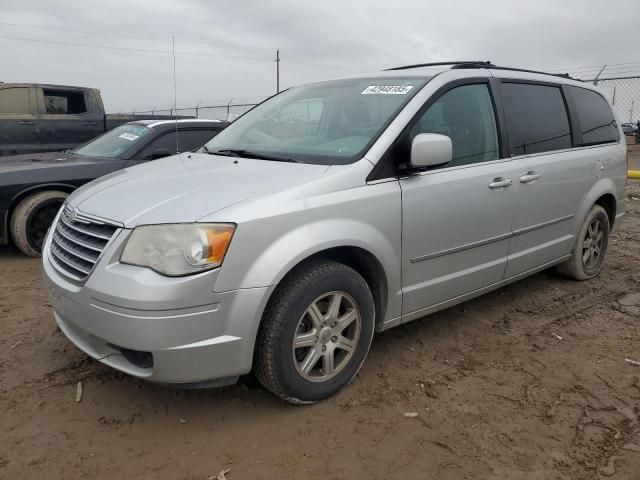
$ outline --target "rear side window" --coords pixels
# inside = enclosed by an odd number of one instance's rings
[[[46,114],[81,114],[87,112],[84,93],[75,91],[63,91],[48,89],[43,89]]]
[[[532,84],[510,83],[503,83],[501,90],[507,124],[509,131],[510,148],[512,156],[537,153],[571,148],[571,134],[568,115],[560,87]]]
[[[27,114],[31,113],[29,99],[29,88],[12,88],[0,89],[0,114]]]
[[[596,92],[577,87],[570,87],[571,93],[574,99],[582,136],[582,141],[581,145],[594,145],[619,141],[619,133],[615,118],[607,102],[601,95]]]

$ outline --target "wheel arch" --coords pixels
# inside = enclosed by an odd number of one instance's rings
[[[278,283],[279,286],[290,274],[307,264],[315,260],[328,260],[337,262],[348,266],[352,268],[362,276],[370,289],[374,300],[376,319],[376,323],[382,322],[385,317],[387,309],[388,291],[388,282],[386,273],[382,264],[374,254],[367,250],[361,247],[350,245],[346,245],[328,248],[309,255],[301,260],[288,270]],[[272,294],[277,291],[277,285]]]
[[[73,192],[77,187],[66,183],[46,183],[33,186],[24,189],[14,195],[9,202],[5,217],[3,220],[6,234],[6,240],[7,242],[11,240],[11,233],[9,228],[9,223],[13,214],[13,213],[20,202],[31,195],[45,191],[62,191],[69,194]]]
[[[576,234],[582,225],[589,212],[594,205],[599,205],[603,207],[609,216],[610,227],[613,229],[616,213],[618,210],[618,200],[616,196],[616,187],[612,180],[606,178],[602,178],[594,185],[583,199],[576,217]]]

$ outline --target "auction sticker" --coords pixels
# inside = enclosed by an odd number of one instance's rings
[[[117,138],[127,139],[125,140],[133,141],[139,138],[139,135],[136,135],[128,133],[123,133]]]
[[[408,93],[414,86],[400,85],[373,85],[368,87],[360,94],[364,95],[368,95],[372,94],[379,95],[404,95]]]

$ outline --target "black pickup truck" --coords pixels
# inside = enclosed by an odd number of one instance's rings
[[[176,117],[164,116],[132,115],[106,115],[99,89],[90,88],[39,84],[5,83],[0,82],[0,156],[39,152],[62,151],[75,147],[117,126],[134,120],[151,119],[161,120]]]

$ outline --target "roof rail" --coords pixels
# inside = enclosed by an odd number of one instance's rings
[[[441,66],[454,65],[452,66],[461,65],[475,65],[479,68],[484,68],[480,65],[486,66],[491,65],[491,61],[454,61],[450,62],[443,62],[425,63],[394,67],[386,69],[386,71],[402,70],[416,68],[434,66]]]
[[[559,77],[578,81],[582,81],[582,80],[575,78],[571,76],[567,73],[552,73],[541,71],[526,69],[511,67],[506,67],[494,65],[490,65],[489,69],[490,68],[494,70],[500,70],[520,72],[531,73]],[[451,68],[464,68],[466,67],[460,66],[459,65]]]
[[[499,70],[514,71],[547,75],[560,77],[580,81],[582,80],[571,77],[568,73],[563,73],[559,74],[533,70],[510,67],[504,67],[492,64],[491,61],[457,61],[455,62],[440,62],[416,64],[396,67],[386,69],[387,71],[402,70],[433,66],[451,66],[451,69],[491,68],[489,69]]]

